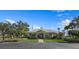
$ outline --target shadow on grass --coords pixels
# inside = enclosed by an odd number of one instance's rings
[[[4,40],[0,41],[0,43],[7,42],[18,42],[18,40]]]

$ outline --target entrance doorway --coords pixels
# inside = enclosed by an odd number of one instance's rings
[[[43,39],[43,34],[41,32],[39,35],[38,33],[38,38],[41,39]]]

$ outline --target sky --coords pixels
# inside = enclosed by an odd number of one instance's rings
[[[79,16],[79,10],[0,10],[0,22],[10,21],[8,22],[13,23],[14,23],[20,20],[24,21],[22,22],[26,22],[30,25],[30,29],[33,29],[31,28],[35,29],[39,29],[41,27],[45,29],[58,30],[56,29],[60,27],[62,31],[64,27],[68,25],[71,21],[71,19],[72,21],[74,17]]]

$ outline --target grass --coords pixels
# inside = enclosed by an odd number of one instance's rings
[[[21,42],[38,42],[38,40],[37,39],[33,39],[21,38],[23,39],[18,39],[20,43]]]
[[[15,38],[13,39],[7,38],[4,40],[9,40],[7,41],[14,40],[18,40],[18,42],[38,42],[38,39],[34,39],[22,38]],[[42,39],[46,42],[66,42],[62,39]],[[3,41],[2,39],[1,41]]]
[[[66,42],[62,39],[42,39],[46,42]],[[32,39],[22,38],[24,39],[20,39],[20,42],[38,42],[38,39]]]
[[[45,42],[66,42],[62,39],[45,39]]]

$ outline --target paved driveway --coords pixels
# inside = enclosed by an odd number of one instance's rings
[[[79,49],[79,43],[51,43],[53,42],[49,43],[38,43],[24,42],[7,42],[3,43],[0,43],[0,49]]]

